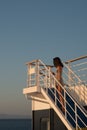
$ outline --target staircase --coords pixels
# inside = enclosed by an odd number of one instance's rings
[[[39,100],[40,100],[41,97],[45,102],[45,98],[47,101],[51,106],[54,110],[65,125],[66,126],[68,130],[87,130],[87,112],[86,108],[87,104],[87,85],[85,81],[84,83],[82,79],[81,81],[80,75],[79,77],[76,72],[72,69],[70,65],[72,61],[67,61],[66,63],[62,63],[64,64],[63,75],[64,86],[61,85],[56,79],[52,73],[53,66],[47,65],[46,65],[40,60],[34,60],[34,61],[26,63],[27,65],[27,84],[27,88],[24,88],[23,93],[29,98],[34,98],[34,97]],[[57,84],[59,84],[63,90],[63,92],[62,94],[57,90],[56,85]],[[59,97],[60,94],[63,100],[64,100],[64,104],[61,103]],[[62,111],[61,106],[63,106],[64,110],[65,111]],[[87,57],[87,55],[86,57],[85,60]]]

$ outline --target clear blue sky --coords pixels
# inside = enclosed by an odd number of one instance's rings
[[[27,86],[26,85],[26,79],[27,75],[26,71],[27,69],[25,63],[34,59],[41,59],[44,63],[48,64],[52,64],[52,61],[53,57],[58,56],[64,61],[81,56],[87,54],[87,0],[32,0],[0,0],[0,113],[11,114],[15,114],[26,115],[30,114],[31,110],[31,108],[30,101],[27,101],[22,93],[22,89]]]

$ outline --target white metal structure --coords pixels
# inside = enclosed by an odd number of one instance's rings
[[[36,60],[27,63],[27,88],[24,88],[23,90],[23,94],[24,94],[29,98],[31,98],[35,100],[43,100],[44,102],[48,102],[54,110],[65,125],[66,126],[68,130],[86,130],[87,128],[87,112],[85,108],[86,105],[87,107],[87,79],[85,75],[87,74],[86,72],[87,62],[78,63],[77,65],[73,65],[73,67],[82,66],[80,65],[85,65],[85,67],[80,68],[81,71],[85,69],[85,73],[82,73],[82,72],[78,75],[79,70],[71,68],[71,63],[75,62],[79,60],[83,59],[87,60],[87,56],[83,56],[85,57],[80,57],[80,58],[68,61],[66,63],[62,63],[64,64],[63,72],[63,76],[64,86],[61,85],[56,79],[52,73],[52,70],[53,66],[47,65],[46,65],[40,60]],[[63,91],[62,95],[56,88],[56,85],[59,84],[63,90]],[[64,101],[64,104],[62,104],[59,99],[59,96],[60,94]],[[61,106],[61,105],[63,105],[65,111],[63,112],[62,113]],[[82,77],[81,79],[82,74],[84,78],[85,76],[84,81]]]

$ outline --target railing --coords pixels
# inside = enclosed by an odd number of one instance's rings
[[[72,94],[75,95],[77,94],[78,98],[78,99],[81,103],[83,106],[87,105],[87,54],[86,56],[82,56],[78,58],[73,59],[65,62],[67,64],[68,68],[68,71],[70,68],[70,72],[69,70],[68,73],[69,79],[68,77],[66,81],[65,79],[65,82],[68,80],[69,85],[71,90],[72,90]],[[74,75],[74,77],[71,72],[71,71],[72,69],[72,71]],[[78,81],[77,79],[78,76]]]
[[[87,54],[86,56],[82,56],[78,58],[73,59],[65,62],[68,66],[69,68],[73,70],[73,71],[82,81],[85,86],[87,86],[87,77],[86,79],[87,75]],[[71,76],[73,75],[68,75]]]
[[[66,87],[70,87],[71,84],[78,85],[82,85],[82,82],[78,76],[64,63],[64,69],[63,76],[64,82],[64,86],[61,85],[57,80],[52,73],[52,66],[47,66],[40,60],[37,60],[27,63],[28,69],[28,74],[27,87],[35,86],[43,88],[43,89],[49,97],[54,104],[58,107],[58,109],[64,117],[72,126],[78,130],[78,128],[83,128],[87,127],[87,115],[84,111],[75,100],[68,92],[66,88]],[[57,90],[56,85],[60,85],[63,91],[63,93],[61,93]],[[59,97],[61,96],[62,98],[64,103],[62,104]],[[71,77],[74,77],[74,81],[69,75],[69,74],[73,76]],[[61,107],[65,108],[63,113]]]

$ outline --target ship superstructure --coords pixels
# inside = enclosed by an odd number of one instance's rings
[[[63,71],[63,77],[64,85],[62,86],[57,80],[53,74],[53,70],[54,66],[44,64],[41,60],[34,60],[30,62],[26,63],[27,67],[27,87],[23,89],[23,93],[27,98],[27,99],[31,100],[32,104],[32,130],[78,130],[87,130],[87,56],[82,56],[78,58],[77,58],[64,62],[63,63],[64,66]],[[61,107],[62,105],[59,98],[59,93],[60,93],[64,101],[64,102],[63,106],[65,111],[62,111]],[[57,90],[56,85],[56,84],[61,86],[62,90],[63,88],[63,92],[62,94]]]

